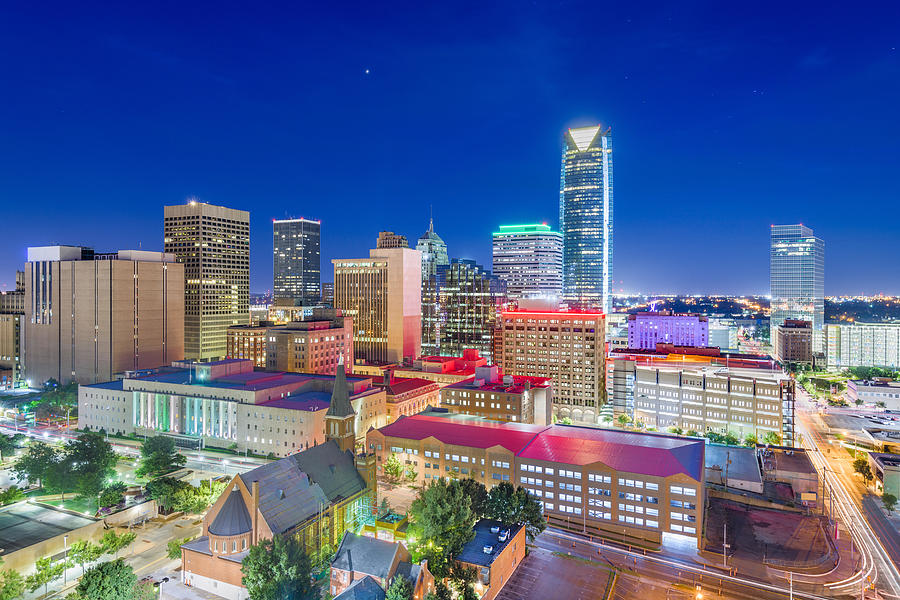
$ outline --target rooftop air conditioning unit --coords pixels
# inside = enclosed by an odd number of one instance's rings
[[[489,545],[485,545],[484,547],[483,545],[483,553],[488,555],[492,554],[493,550],[493,546]]]

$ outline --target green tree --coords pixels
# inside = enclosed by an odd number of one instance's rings
[[[320,547],[318,551],[314,552],[312,558],[311,556],[312,567],[315,572],[321,572],[330,567],[336,553],[335,549],[327,542]]]
[[[871,468],[866,457],[865,456],[854,459],[853,465],[854,471],[861,475],[866,485],[874,478]]]
[[[723,438],[723,442],[727,445],[736,446],[740,444],[740,439],[734,432],[728,431]]]
[[[472,512],[476,519],[484,516],[487,508],[488,492],[485,485],[470,477],[458,480],[458,484],[462,487],[463,494],[469,498]]]
[[[81,566],[83,575],[85,572],[85,566],[90,563],[99,560],[104,553],[104,548],[98,544],[94,544],[85,540],[78,540],[69,547],[68,555],[73,561]]]
[[[756,435],[752,433],[745,435],[743,442],[743,445],[751,447],[755,446],[758,442],[758,439]]]
[[[781,444],[782,440],[780,435],[773,431],[769,431],[763,438],[763,443],[776,446]]]
[[[687,431],[685,435],[689,437],[701,437],[700,433],[697,431],[692,429]]]
[[[882,496],[882,502],[886,510],[891,514],[894,509],[896,505],[898,500],[896,496],[890,493],[884,493]]]
[[[564,418],[558,420],[558,423],[564,425],[572,425],[573,423],[572,419],[569,417],[562,417]]]
[[[111,529],[105,533],[101,539],[100,544],[103,549],[105,554],[112,554],[117,555],[119,551],[127,547],[136,540],[136,534],[132,532],[126,532],[118,535],[115,530]]]
[[[2,461],[4,456],[9,457],[10,454],[14,453],[19,446],[19,442],[15,436],[11,436],[0,434],[0,461]]]
[[[458,481],[449,482],[442,479],[432,480],[431,485],[420,491],[409,510],[415,529],[419,533],[418,539],[432,549],[429,554],[434,555],[443,566],[449,563],[449,558],[458,554],[462,549],[475,535],[472,526],[475,522],[476,515],[472,511],[472,501],[465,493]],[[429,556],[429,569],[432,560]]]
[[[102,507],[107,507],[116,506],[124,501],[124,493],[128,486],[121,482],[116,482],[104,488],[99,497],[99,505]]]
[[[547,527],[543,517],[540,503],[523,487],[514,488],[509,482],[502,482],[491,490],[488,495],[486,517],[500,521],[506,525],[524,525],[526,529],[526,535],[529,540],[533,540]]]
[[[402,575],[398,575],[394,577],[386,591],[386,600],[413,600],[413,586],[409,579]]]
[[[8,570],[0,574],[0,600],[14,600],[20,598],[24,594],[26,585],[25,578],[15,570]]]
[[[181,555],[181,546],[191,541],[194,538],[188,537],[180,539],[172,540],[167,543],[167,557],[172,560],[180,559]]]
[[[311,568],[310,559],[297,539],[292,536],[277,536],[272,539],[264,539],[251,546],[242,564],[243,577],[242,582],[247,589],[250,600],[317,600],[319,596],[319,588],[311,583]]]
[[[44,482],[51,470],[55,469],[62,459],[61,453],[58,449],[43,442],[34,441],[28,445],[25,452],[16,461],[13,471],[19,479],[27,478],[29,482],[36,483],[39,487],[43,487]]]
[[[628,424],[632,422],[632,418],[625,414],[620,414],[617,418],[617,420],[618,424],[622,427],[626,427]]]
[[[130,600],[134,598],[137,585],[137,579],[131,566],[127,565],[122,558],[102,563],[90,569],[82,576],[76,589],[79,599],[88,600]]]
[[[80,497],[91,498],[97,498],[101,491],[106,487],[108,479],[115,475],[114,468],[117,462],[117,457],[111,445],[99,433],[84,433],[66,444],[65,451],[71,469],[70,473],[74,484],[74,489]]]
[[[394,452],[383,465],[383,470],[386,476],[393,480],[397,480],[403,475],[403,466]]]
[[[720,444],[724,443],[724,436],[718,432],[712,431],[708,431],[705,436],[711,443],[715,443]]]
[[[177,492],[189,486],[188,483],[169,477],[162,477],[152,481],[147,484],[146,489],[150,497],[157,501],[158,506],[165,512],[170,512],[175,506]]]
[[[414,466],[410,465],[405,468],[405,476],[408,482],[415,482],[417,478],[418,474]]]
[[[20,488],[13,486],[1,492],[0,493],[0,505],[7,505],[22,500],[26,497],[24,492]]]
[[[452,591],[441,581],[436,581],[434,590],[428,594],[425,595],[424,600],[452,600]]]
[[[36,561],[35,566],[35,572],[26,579],[26,585],[31,593],[44,586],[44,595],[46,595],[48,590],[48,585],[61,577],[68,564],[60,561],[55,563],[47,556]]]
[[[186,457],[178,453],[173,438],[161,435],[147,438],[142,442],[140,464],[134,473],[139,477],[145,477],[155,478],[178,469],[186,463]]]
[[[668,428],[668,432],[677,435],[682,435],[684,430],[680,427],[676,426],[672,426]]]

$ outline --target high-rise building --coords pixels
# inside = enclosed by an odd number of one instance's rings
[[[18,385],[22,380],[23,369],[22,342],[24,336],[25,310],[25,282],[24,271],[16,271],[16,289],[0,293],[0,388],[7,389]]]
[[[490,362],[492,358],[492,340],[500,309],[505,302],[505,289],[503,283],[480,265],[471,260],[452,259],[448,265],[439,266],[426,283],[428,302],[427,313],[423,313],[422,352],[427,355],[460,356],[466,349],[475,349]]]
[[[471,378],[446,386],[440,390],[440,407],[450,412],[484,417],[491,420],[515,422],[540,425],[552,425],[552,397],[551,380],[546,377],[537,377],[504,375],[497,365],[477,367]]]
[[[450,264],[446,244],[434,231],[432,218],[429,223],[429,227],[425,234],[419,238],[416,248],[422,255],[422,298],[421,302],[422,320],[422,347],[424,353],[438,354],[439,346],[438,332],[440,327],[441,311],[440,299],[437,276],[437,270]]]
[[[677,314],[670,311],[660,311],[656,312],[641,312],[628,315],[628,349],[655,349],[657,343],[670,344],[681,346],[704,347],[708,346],[708,317],[696,314]]]
[[[813,330],[813,352],[824,352],[824,241],[814,236],[813,230],[801,224],[788,225],[772,225],[770,255],[771,328],[781,325],[788,319],[811,321]]]
[[[273,220],[273,236],[274,298],[291,299],[298,305],[307,305],[320,304],[320,237],[321,221],[299,218],[297,219]]]
[[[612,143],[610,130],[598,125],[567,130],[565,135],[562,157],[560,185],[560,230],[563,237],[563,294],[566,301],[581,308],[601,309],[610,313],[613,269],[613,179]]]
[[[353,365],[353,328],[351,318],[342,316],[340,310],[326,309],[316,309],[311,316],[279,326],[269,328],[267,332],[266,359],[266,366],[270,370],[327,374],[332,375],[336,373],[339,362],[349,365]]]
[[[25,273],[25,377],[37,386],[51,378],[63,383],[77,381],[83,384],[108,381],[127,371],[156,367],[184,357],[184,268],[172,254],[127,250],[105,254],[96,254],[89,248],[67,246],[29,247]]]
[[[877,367],[887,369],[900,369],[900,323],[859,323],[845,324],[830,324],[826,325],[827,339],[827,365],[830,370],[837,370],[855,367]]]
[[[369,258],[334,259],[335,308],[353,320],[355,359],[373,363],[397,362],[416,359],[421,353],[421,259],[419,251],[403,247],[371,249]]]
[[[405,236],[389,231],[380,232],[376,241],[376,249],[408,248],[408,242]]]
[[[559,418],[570,418],[574,421],[597,424],[600,409],[605,401],[605,317],[604,313],[568,312],[555,310],[537,311],[521,309],[502,311],[498,335],[502,336],[502,353],[493,361],[501,366],[503,372],[512,375],[549,377],[552,381],[554,401],[553,414]]]
[[[559,298],[562,292],[563,280],[563,236],[545,224],[533,224],[529,225],[501,225],[498,232],[493,232],[493,273],[505,283],[508,297],[512,301],[524,297],[546,296]]]
[[[334,282],[321,282],[321,303],[326,307],[333,307],[334,299]]]
[[[196,201],[191,201],[184,205],[168,206],[164,209],[165,223],[164,227],[165,251],[176,255],[179,262],[184,264],[185,286],[184,348],[185,358],[203,361],[217,360],[226,356],[228,326],[249,323],[249,286],[250,212],[211,205]]]
[[[446,244],[439,235],[434,232],[433,219],[429,221],[429,228],[419,239],[416,246],[416,250],[420,251],[422,255],[422,273],[423,283],[429,277],[435,275],[437,268],[441,266],[445,266],[449,264],[449,258]]]
[[[787,319],[782,325],[771,327],[771,338],[774,358],[788,365],[795,365],[800,364],[809,365],[813,364],[812,339],[812,327],[809,321]]]

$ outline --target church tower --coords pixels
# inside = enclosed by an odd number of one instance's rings
[[[346,379],[344,360],[342,355],[338,363],[330,405],[325,417],[326,435],[326,441],[334,439],[342,451],[349,451],[355,454],[355,443],[356,439],[355,426],[355,412],[350,402],[348,386]]]

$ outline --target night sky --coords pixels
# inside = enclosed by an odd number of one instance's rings
[[[413,243],[426,230],[430,208],[451,255],[490,264],[490,234],[499,224],[545,221],[557,227],[560,152],[564,128],[600,122],[613,127],[614,155],[616,292],[768,293],[768,229],[771,223],[805,222],[826,240],[826,294],[899,293],[900,203],[900,3],[782,3],[533,2],[484,3],[234,3],[104,3],[6,3],[0,16],[0,282],[9,290],[28,246],[58,243],[90,245],[102,251],[124,248],[162,249],[162,207],[195,196],[204,201],[252,211],[251,291],[271,288],[271,219],[300,215],[323,220],[323,280],[330,280],[334,257],[365,256],[381,228],[405,234]]]

